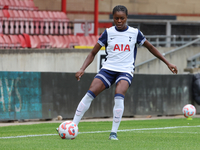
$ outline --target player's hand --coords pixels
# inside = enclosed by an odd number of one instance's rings
[[[80,79],[84,73],[84,70],[80,69],[75,75],[75,76],[78,82],[79,80],[80,82]]]
[[[171,64],[169,64],[168,67],[172,72],[172,73],[177,74],[178,72],[177,67],[175,65]]]

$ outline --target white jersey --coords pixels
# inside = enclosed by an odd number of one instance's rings
[[[127,29],[123,30],[124,31],[118,30],[114,25],[113,27],[107,28],[102,34],[98,41],[98,42],[101,46],[105,46],[106,50],[106,55],[107,55],[104,63],[103,64],[102,68],[118,72],[126,72],[132,75],[133,77],[133,74],[135,66],[135,61],[137,52],[137,48],[136,44],[143,45],[146,39],[142,33],[137,29],[129,26],[127,26]]]

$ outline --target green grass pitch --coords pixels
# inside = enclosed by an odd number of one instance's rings
[[[112,124],[113,123],[109,121],[101,122],[81,122],[79,125],[79,130],[80,134],[73,140],[64,140],[60,138],[57,134],[55,129],[59,126],[60,123],[45,123],[29,125],[18,125],[14,126],[0,127],[0,150],[35,150],[39,149],[44,150],[46,149],[51,150],[61,149],[82,150],[92,150],[96,149],[107,150],[149,150],[178,150],[195,149],[199,149],[200,133],[200,118],[194,118],[193,120],[179,119],[164,119],[146,120],[142,120],[122,121],[119,130],[118,135],[119,141],[112,141],[108,140],[109,135]],[[18,137],[26,135],[38,135],[34,137]],[[45,135],[50,134],[52,135]]]

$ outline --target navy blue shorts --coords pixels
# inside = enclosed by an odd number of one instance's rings
[[[104,84],[107,87],[105,88],[109,88],[115,81],[116,85],[120,80],[126,80],[129,84],[130,87],[131,83],[131,82],[133,78],[129,73],[119,72],[112,71],[105,69],[101,69],[97,75],[94,77],[100,79]]]

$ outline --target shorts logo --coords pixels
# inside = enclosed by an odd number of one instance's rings
[[[128,43],[124,48],[124,45],[122,43],[120,47],[118,44],[115,44],[113,51],[117,51],[115,50],[122,51],[130,51],[130,47]]]

